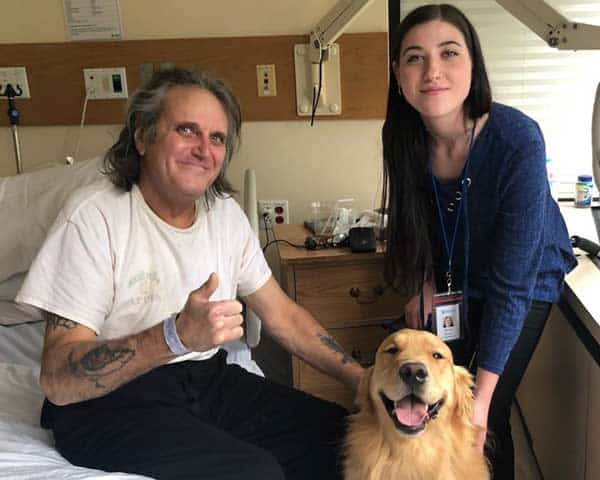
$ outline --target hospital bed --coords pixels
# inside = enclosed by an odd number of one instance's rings
[[[67,196],[76,188],[95,181],[100,176],[101,158],[96,158],[69,166],[57,166],[34,172],[0,179],[0,480],[87,479],[134,480],[148,477],[119,473],[110,473],[73,466],[56,451],[51,431],[43,430],[38,424],[43,397],[39,384],[40,361],[45,325],[38,311],[17,306],[13,301],[30,265]],[[262,375],[261,368],[252,360],[248,346],[240,341],[227,344],[228,362],[239,364],[251,372]]]

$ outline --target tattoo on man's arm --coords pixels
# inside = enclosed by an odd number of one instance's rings
[[[58,328],[71,329],[76,327],[77,323],[49,312],[45,312],[45,317],[47,324],[47,328],[58,329]]]
[[[318,333],[317,335],[322,343],[328,347],[332,350],[338,353],[342,354],[342,363],[346,364],[347,363],[357,363],[355,359],[351,355],[347,354],[341,346],[335,339],[330,336],[325,335]]]
[[[78,360],[73,359],[73,351],[68,354],[68,362],[71,372],[76,376],[90,380],[98,388],[106,389],[107,387],[101,383],[101,379],[122,369],[135,355],[135,350],[126,347],[114,346],[111,347],[108,343],[104,343],[87,352]]]

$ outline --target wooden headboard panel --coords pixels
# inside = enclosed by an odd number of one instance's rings
[[[72,125],[79,124],[84,98],[83,68],[126,67],[128,89],[130,93],[139,85],[141,63],[152,63],[157,70],[160,63],[171,62],[178,66],[208,69],[227,81],[241,102],[244,121],[307,119],[296,115],[293,44],[309,42],[306,36],[270,36],[264,37],[200,38],[188,39],[26,44],[0,44],[0,66],[26,66],[31,100],[16,100],[23,126]],[[332,119],[371,119],[384,117],[387,94],[388,65],[387,60],[387,33],[345,34],[340,39],[343,114]],[[121,124],[126,100],[93,100],[88,103],[86,124]],[[257,97],[256,64],[276,64],[277,97]],[[8,120],[6,115],[0,115],[0,126],[8,126]],[[6,100],[0,96],[0,109],[5,110]]]

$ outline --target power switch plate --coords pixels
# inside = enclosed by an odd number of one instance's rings
[[[126,73],[123,66],[118,68],[102,68],[84,69],[85,88],[89,99],[112,99],[127,98],[128,96]]]
[[[269,64],[265,65],[256,65],[257,78],[257,82],[258,96],[260,97],[277,96],[276,79],[276,70],[274,64]]]
[[[18,93],[18,88],[22,89],[22,94],[15,99],[26,98],[30,98],[30,94],[25,67],[2,67],[0,70],[0,95],[6,96],[6,87],[9,83]]]

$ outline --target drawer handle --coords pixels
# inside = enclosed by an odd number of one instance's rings
[[[385,291],[385,288],[379,285],[374,287],[373,287],[370,294],[365,294],[357,287],[352,287],[349,292],[350,296],[355,299],[356,303],[361,304],[369,304],[377,302],[378,297],[382,296]]]

